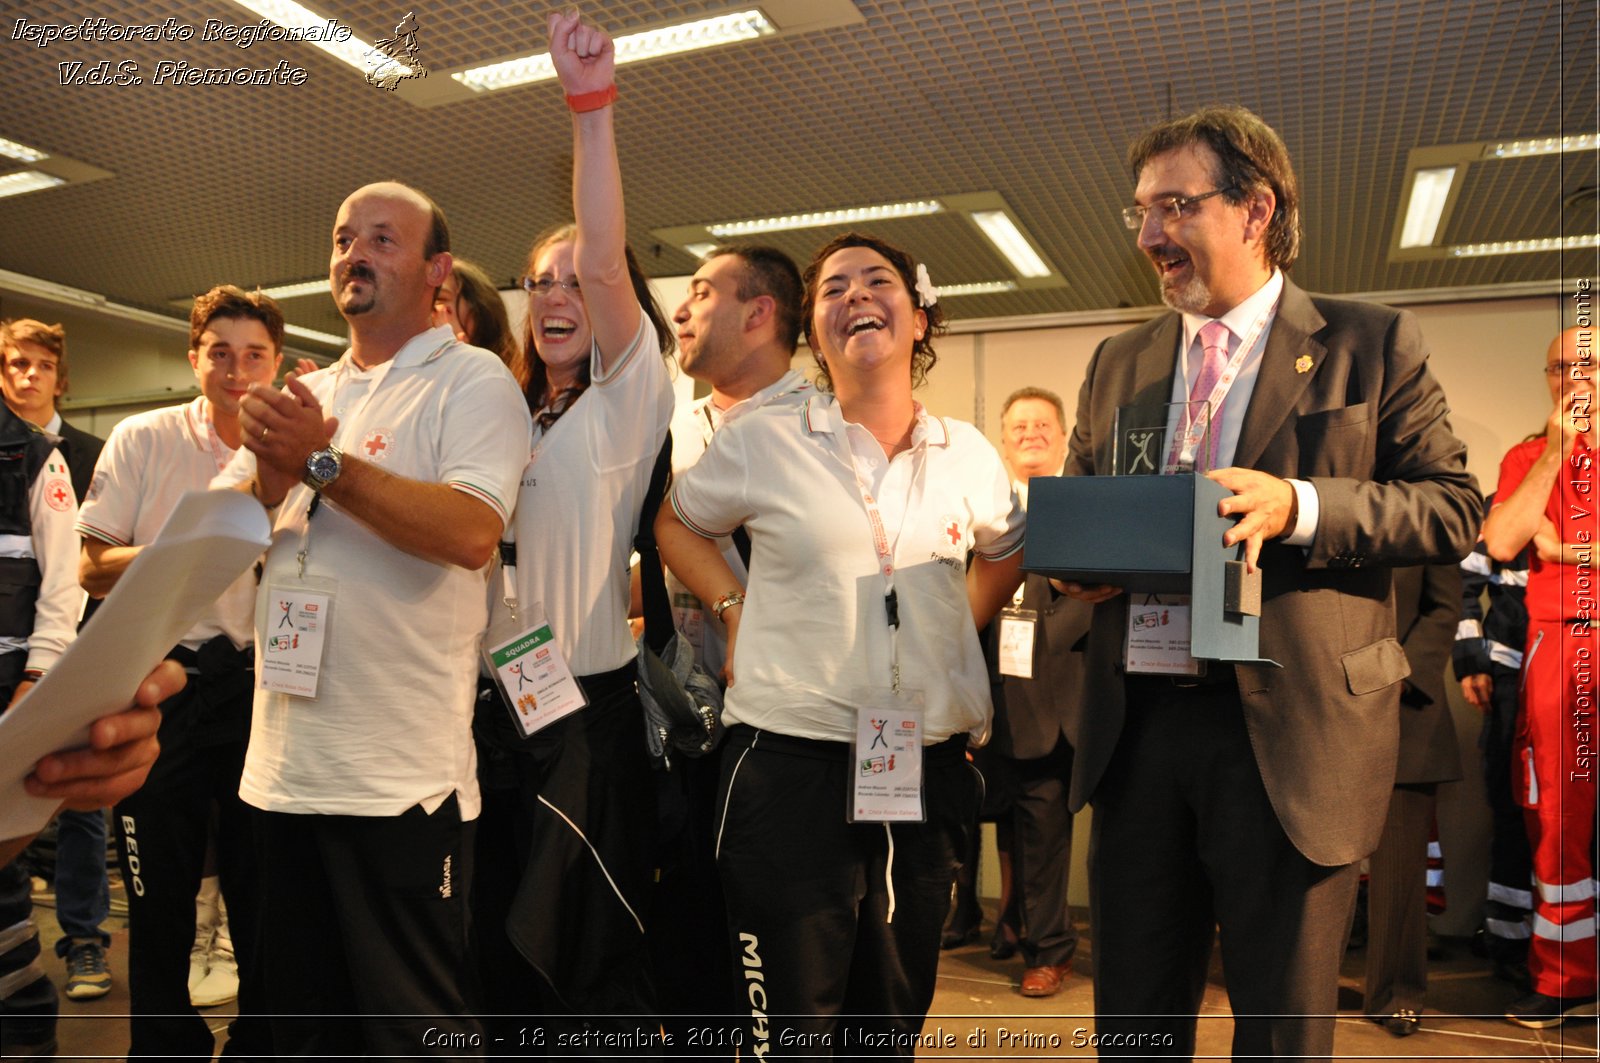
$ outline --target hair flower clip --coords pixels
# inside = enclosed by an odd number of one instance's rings
[[[918,262],[916,269],[916,288],[919,298],[919,305],[924,308],[936,305],[938,298],[938,291],[932,283],[925,263]]]

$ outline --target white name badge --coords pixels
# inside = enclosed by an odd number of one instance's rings
[[[926,816],[923,793],[924,698],[921,691],[903,689],[898,695],[887,689],[857,693],[856,734],[852,746],[850,806],[847,811],[848,822],[923,822]]]
[[[1008,607],[1000,612],[999,649],[999,669],[1002,675],[1033,679],[1035,635],[1037,628],[1037,610]]]
[[[316,697],[321,662],[336,587],[332,580],[306,579],[271,583],[261,591],[261,632],[257,688],[309,699]]]
[[[552,629],[536,608],[536,625],[494,645],[486,645],[484,655],[523,738],[586,706],[587,700],[555,642]]]
[[[1186,595],[1150,595],[1130,600],[1128,629],[1125,647],[1126,672],[1131,673],[1177,675],[1202,675],[1202,662],[1191,656],[1190,598]]]

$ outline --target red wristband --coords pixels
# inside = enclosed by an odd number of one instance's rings
[[[614,103],[618,97],[618,93],[615,82],[603,89],[576,95],[566,95],[565,100],[570,110],[575,113],[583,113],[600,109]]]

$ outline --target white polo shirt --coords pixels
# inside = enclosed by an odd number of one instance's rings
[[[475,818],[480,807],[470,729],[480,640],[487,618],[484,571],[431,562],[400,551],[326,498],[307,527],[311,489],[297,484],[278,510],[262,588],[265,602],[276,581],[295,577],[298,551],[305,550],[305,575],[337,582],[314,700],[258,689],[240,796],[255,807],[280,812],[392,816],[420,803],[430,813],[455,792],[463,820]],[[347,354],[331,367],[302,378],[328,413],[340,419],[335,445],[400,477],[451,486],[489,505],[504,520],[515,502],[517,478],[528,454],[530,419],[519,387],[496,355],[456,341],[447,325],[413,336],[391,360],[362,371]],[[213,486],[232,487],[255,476],[255,456],[243,449]]]
[[[890,687],[891,641],[884,605],[885,586],[856,474],[858,469],[880,507],[893,552],[899,612],[898,656],[903,686],[923,691],[926,741],[933,744],[962,732],[987,732],[991,710],[989,682],[965,585],[967,551],[995,560],[1021,549],[1025,520],[997,451],[971,424],[927,416],[919,404],[911,448],[888,461],[865,428],[846,424],[832,395],[815,394],[800,408],[772,404],[717,432],[703,457],[679,479],[671,498],[678,514],[691,529],[714,539],[744,523],[753,543],[750,580],[734,662],[735,683],[728,691],[724,719],[793,736],[847,742],[854,734],[858,690]],[[846,432],[859,436],[852,449]]]
[[[75,527],[79,535],[116,546],[142,546],[152,542],[184,493],[205,490],[236,454],[215,433],[210,403],[202,394],[186,404],[136,414],[114,425],[99,458]],[[254,642],[254,611],[257,583],[253,569],[240,575],[182,638],[180,644],[192,650],[219,634],[225,634],[241,650]]]
[[[775,382],[724,410],[717,410],[709,395],[679,410],[670,425],[673,441],[672,464],[675,478],[696,463],[704,452],[715,432],[756,410],[773,403],[798,408],[815,392],[809,381],[800,370],[791,369]],[[718,618],[667,570],[666,585],[672,600],[675,622],[695,643],[697,662],[711,674],[720,676],[726,653],[726,628]],[[717,540],[723,556],[742,586],[748,582],[745,567],[731,536]]]
[[[541,603],[561,652],[575,675],[592,675],[618,669],[633,660],[637,651],[628,624],[632,543],[654,462],[666,435],[675,400],[650,318],[641,313],[638,333],[608,373],[602,373],[597,349],[591,353],[591,385],[546,433],[537,438],[523,474],[514,522],[518,552],[516,587],[519,604]],[[496,618],[506,612],[500,593],[492,593]]]

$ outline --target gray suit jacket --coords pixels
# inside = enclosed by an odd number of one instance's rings
[[[1398,567],[1393,574],[1398,636],[1412,670],[1401,693],[1399,760],[1396,775],[1396,784],[1440,783],[1463,778],[1459,747],[1446,693],[1445,674],[1462,609],[1462,570],[1458,564]]]
[[[1395,776],[1400,683],[1409,669],[1395,634],[1390,565],[1457,561],[1472,547],[1482,506],[1476,483],[1465,467],[1465,447],[1449,429],[1444,394],[1427,369],[1424,341],[1414,317],[1391,308],[1311,295],[1286,282],[1232,464],[1314,483],[1321,516],[1313,543],[1307,550],[1271,541],[1262,550],[1261,655],[1284,666],[1235,665],[1247,730],[1269,798],[1292,843],[1312,862],[1333,867],[1362,858],[1376,846]],[[1113,417],[1121,405],[1169,401],[1182,318],[1170,312],[1103,342],[1091,362],[1080,398],[1065,471],[1077,475],[1110,473]],[[1086,703],[1071,796],[1074,810],[1092,797],[1119,738],[1126,709],[1121,657],[1128,605],[1124,595],[1096,607],[1086,663]]]

